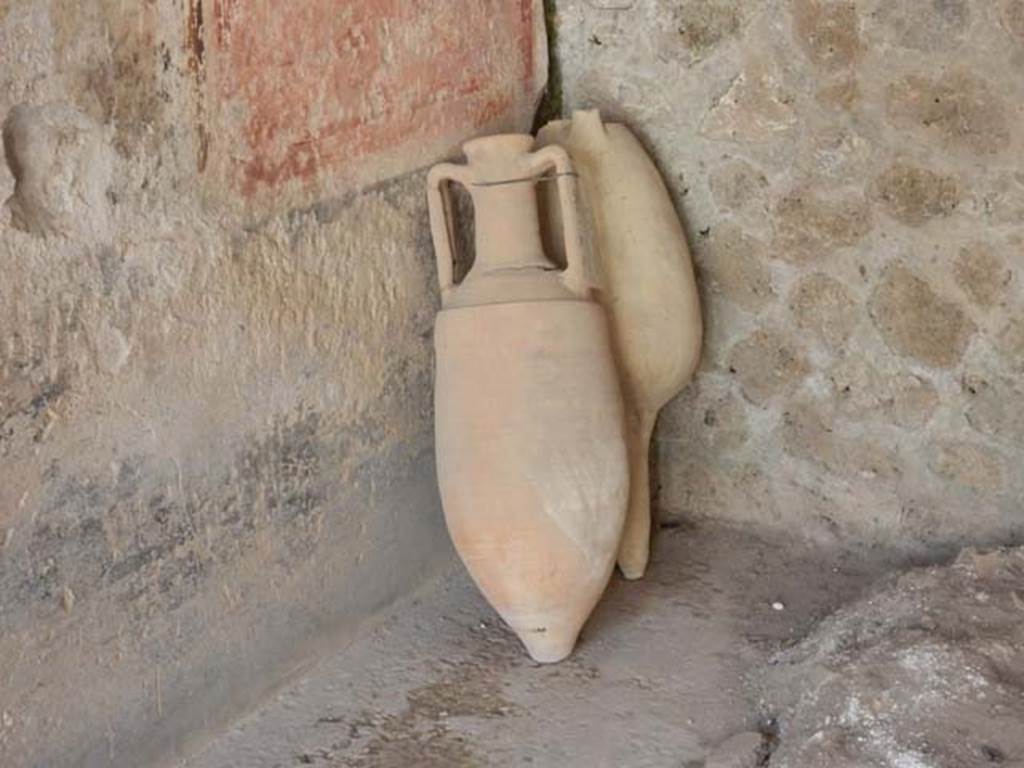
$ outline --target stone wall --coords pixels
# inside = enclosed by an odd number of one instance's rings
[[[316,0],[294,8],[269,0],[0,0],[0,120],[6,116],[0,198],[11,200],[0,221],[0,764],[7,766],[150,766],[165,760],[229,719],[450,560],[432,465],[431,379],[436,280],[420,169],[476,133],[528,128],[547,69],[541,14],[534,0],[473,3],[455,22],[452,6],[369,0]]]
[[[817,537],[863,537],[912,547],[1024,537],[1024,303],[1024,3],[1017,0],[557,0],[556,26],[564,108],[597,107],[632,126],[654,152],[686,221],[703,291],[707,331],[704,361],[694,384],[664,412],[656,435],[661,514],[670,518],[722,517],[782,526]]]

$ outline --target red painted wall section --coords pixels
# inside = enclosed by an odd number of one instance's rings
[[[540,0],[232,0],[194,0],[189,33],[200,94],[198,168],[218,186],[259,209],[282,196],[291,200],[376,181],[429,163],[452,152],[461,141],[491,130],[526,130],[546,77],[546,56]]]

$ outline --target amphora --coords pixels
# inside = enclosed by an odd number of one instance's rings
[[[576,211],[575,180],[566,151],[554,145],[535,152],[529,135],[503,135],[474,140],[464,145],[467,165],[443,164],[433,168],[427,180],[431,223],[443,304],[435,323],[436,372],[435,405],[437,472],[446,521],[454,545],[476,584],[538,662],[556,662],[566,657],[610,578],[624,523],[629,484],[624,407],[604,309],[590,297]],[[454,282],[453,222],[449,182],[461,183],[471,196],[475,215],[475,260],[462,282]],[[541,241],[536,188],[538,184],[556,184],[561,207],[567,266],[560,270],[548,259]]]

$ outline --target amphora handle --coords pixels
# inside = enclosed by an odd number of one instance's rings
[[[430,225],[437,263],[438,278],[443,303],[454,286],[454,224],[452,212],[451,195],[448,182],[455,181],[468,188],[472,183],[472,174],[468,166],[449,163],[435,165],[429,172],[427,182],[428,204]]]
[[[541,175],[553,167],[559,196],[566,261],[566,267],[562,276],[563,281],[572,292],[582,295],[586,292],[584,249],[579,223],[576,178],[568,152],[560,145],[549,145],[531,154],[527,158],[531,172]]]
[[[562,281],[572,292],[582,295],[586,292],[584,251],[579,224],[575,175],[568,153],[560,145],[550,145],[526,156],[524,169],[528,175],[521,179],[510,179],[508,183],[527,182],[541,177],[553,168],[559,195],[567,267],[562,274]],[[430,224],[437,262],[438,279],[443,304],[454,287],[454,244],[455,237],[451,195],[448,183],[454,181],[471,190],[477,180],[471,166],[448,163],[443,163],[433,167],[428,174],[427,185]],[[480,182],[490,184],[503,182]]]

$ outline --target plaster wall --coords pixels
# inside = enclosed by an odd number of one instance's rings
[[[1010,0],[556,0],[554,17],[563,109],[600,107],[607,118],[623,120],[639,133],[657,158],[686,222],[702,288],[707,330],[704,360],[693,385],[663,412],[657,432],[656,468],[661,514],[667,521],[713,517],[771,525],[823,539],[863,538],[910,548],[1024,538],[1024,224],[1024,2]]]
[[[12,200],[0,221],[0,764],[7,766],[144,766],[173,758],[327,649],[336,647],[394,598],[413,589],[450,558],[437,498],[431,439],[432,324],[437,291],[420,169],[478,133],[528,128],[547,69],[542,17],[533,1],[444,4],[323,0],[294,6],[266,0],[84,0],[1,0],[0,5],[0,116],[10,116],[5,133],[6,164],[0,164],[0,197]]]

